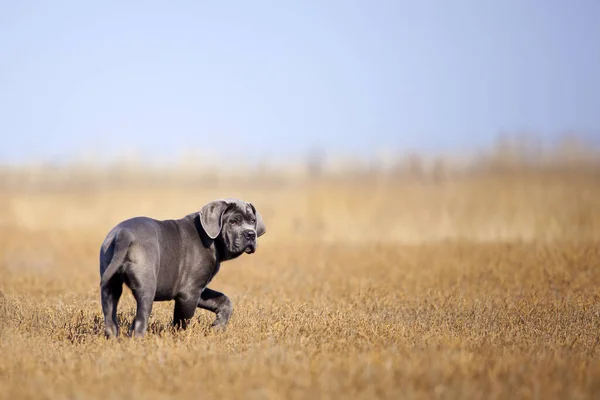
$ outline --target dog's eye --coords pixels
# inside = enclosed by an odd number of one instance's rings
[[[254,219],[252,219],[251,222],[251,224],[255,224],[256,220]]]
[[[235,225],[237,224],[237,220],[230,220],[230,224]]]

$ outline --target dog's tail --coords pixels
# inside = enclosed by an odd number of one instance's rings
[[[129,248],[134,238],[133,233],[127,229],[119,229],[115,235],[114,240],[114,251],[112,259],[102,275],[100,285],[102,287],[118,272],[122,265],[129,250]]]

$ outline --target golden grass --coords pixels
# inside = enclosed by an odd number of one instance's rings
[[[202,188],[164,187],[103,190],[11,191],[0,195],[0,399],[86,398],[263,398],[455,398],[466,399],[537,398],[588,399],[600,397],[600,181],[596,176],[571,174],[472,178],[460,181],[431,183],[381,181],[345,183],[319,182],[274,186]],[[199,208],[206,201],[231,195],[253,201],[263,213],[268,232],[261,240],[257,254],[226,263],[210,287],[228,293],[236,308],[227,331],[218,334],[207,329],[214,316],[198,309],[193,325],[186,332],[173,332],[169,327],[173,303],[155,303],[146,339],[107,341],[103,338],[99,291],[98,252],[105,233],[120,220],[137,214],[174,219]],[[119,308],[123,327],[133,319],[134,300],[126,289]]]

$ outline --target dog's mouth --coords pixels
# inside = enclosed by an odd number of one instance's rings
[[[250,244],[246,246],[244,250],[245,253],[250,254],[254,253],[256,250],[255,246],[251,244]]]

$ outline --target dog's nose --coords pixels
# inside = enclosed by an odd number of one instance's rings
[[[245,232],[244,230],[244,235],[247,240],[252,240],[256,239],[256,232],[253,230],[246,230]]]

